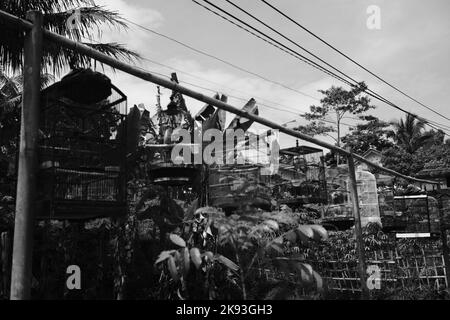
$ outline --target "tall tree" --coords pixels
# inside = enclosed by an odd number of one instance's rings
[[[393,123],[394,129],[388,135],[393,138],[395,144],[393,147],[383,150],[382,163],[386,167],[408,175],[414,175],[424,168],[430,168],[429,164],[443,163],[448,152],[444,140],[445,136],[444,132],[431,130],[425,132],[425,122],[415,115],[408,114],[405,118]]]
[[[337,146],[341,147],[341,131],[342,121],[346,115],[350,114],[355,115],[360,115],[376,107],[370,104],[370,100],[368,96],[363,94],[367,88],[364,82],[347,90],[342,88],[333,86],[327,90],[319,90],[324,96],[320,101],[321,105],[318,106],[314,105],[310,106],[310,112],[304,114],[304,118],[311,122],[305,126],[300,126],[294,129],[306,134],[313,135],[327,135],[333,138]],[[334,126],[326,124],[328,115],[334,117],[335,124]],[[339,163],[339,155],[336,155],[338,165]],[[333,136],[329,133],[336,133],[336,137]]]
[[[93,35],[101,35],[101,26],[106,25],[119,28],[127,28],[126,24],[117,12],[111,11],[95,4],[94,0],[2,0],[0,4],[0,9],[25,20],[28,10],[38,10],[44,13],[44,28],[73,40],[83,43],[111,56],[128,60],[134,60],[140,56],[117,43],[94,43]],[[22,67],[23,55],[24,32],[19,28],[10,26],[0,22],[0,66],[9,73],[21,71]],[[83,67],[90,65],[92,59],[47,41],[44,45],[43,52],[43,68],[56,74],[60,73],[66,66]]]
[[[424,131],[425,122],[421,120],[416,116],[411,114],[407,114],[405,118],[393,123],[394,130],[391,134],[394,141],[397,145],[408,153],[412,154],[428,143],[433,142],[437,139],[436,132],[428,131]]]
[[[350,132],[343,137],[342,140],[344,147],[349,147],[354,152],[358,154],[362,154],[372,148],[380,152],[393,146],[392,142],[389,138],[390,131],[389,128],[390,124],[372,116],[367,116],[363,118],[368,122],[357,124],[355,128],[350,128]]]

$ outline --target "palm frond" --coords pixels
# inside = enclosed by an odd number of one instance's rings
[[[409,153],[413,153],[415,152],[434,138],[434,134],[430,134],[429,132],[424,132],[425,122],[419,117],[415,115],[411,114],[407,114],[406,117],[393,124],[395,131],[395,135],[393,135],[394,141],[402,148]]]
[[[16,77],[11,77],[6,74],[0,66],[0,92],[6,97],[10,97],[19,94],[21,86],[18,84],[21,82],[18,82]]]
[[[84,44],[89,46],[96,50],[101,52],[105,54],[116,58],[117,59],[121,59],[131,61],[141,59],[141,56],[137,53],[128,49],[123,45],[118,43],[113,42],[111,43],[84,43]]]
[[[38,10],[44,13],[44,27],[54,32],[67,37],[75,41],[81,41],[84,37],[91,41],[96,36],[101,37],[101,25],[126,29],[127,25],[117,12],[109,10],[97,5],[91,0],[31,0],[27,1],[11,0],[1,0],[0,5],[0,10],[8,12],[21,18],[25,18],[28,10]],[[11,73],[22,70],[24,34],[23,30],[0,23],[0,66]],[[44,65],[44,71],[58,74],[65,70],[73,61],[79,66],[90,66],[91,60],[72,52],[52,43],[45,42],[43,55]],[[105,54],[129,61],[139,58],[138,54],[126,49],[122,45],[114,44],[104,44],[104,46],[95,45],[97,49],[102,49]],[[68,22],[73,18],[77,23],[75,27]]]
[[[10,76],[7,74],[0,68],[0,114],[5,114],[10,112],[16,109],[20,104],[22,100],[23,80],[23,74],[14,75]],[[41,76],[41,89],[43,89],[56,80],[53,75],[44,72]]]
[[[15,108],[19,106],[22,100],[22,95],[18,95],[18,96],[12,98],[5,101],[1,101],[0,104],[0,112],[3,114],[9,113],[13,111]]]
[[[45,88],[54,82],[55,82],[55,78],[56,79],[54,75],[49,73],[41,73],[41,80],[40,78],[41,84],[41,89]],[[24,78],[23,74],[22,73],[12,77],[12,79],[16,84],[17,88],[19,88],[19,90],[18,94],[22,91]]]
[[[49,66],[51,73],[58,74],[69,66],[72,68],[78,68],[91,67],[94,61],[90,58],[84,55],[72,51],[52,43],[47,43],[44,51],[43,64]],[[83,43],[103,53],[115,58],[131,62],[140,58],[138,54],[125,48],[123,45],[115,43]]]
[[[96,31],[97,37],[101,37],[101,26],[106,25],[120,29],[120,28],[127,29],[127,25],[117,12],[106,9],[101,6],[93,6],[91,7],[82,7],[71,10],[49,14],[45,14],[44,25],[45,28],[51,31],[78,41],[83,38],[92,38],[93,34],[93,31]]]

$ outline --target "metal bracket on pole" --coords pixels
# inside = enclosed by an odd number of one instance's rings
[[[32,273],[32,253],[35,203],[36,197],[38,133],[39,121],[40,82],[40,74],[42,55],[43,31],[43,14],[36,11],[27,12],[27,19],[33,22],[33,28],[27,32],[24,49],[24,65],[23,69],[24,79],[21,120],[19,156],[15,222],[10,296],[11,300],[22,300],[30,298],[30,292]]]
[[[358,270],[360,278],[362,293],[362,299],[369,299],[370,296],[366,281],[367,281],[366,273],[365,252],[365,248],[362,233],[361,219],[360,214],[359,199],[357,189],[357,183],[356,178],[354,161],[351,152],[347,157],[348,167],[349,171],[350,191],[351,197],[353,204],[353,208],[355,223],[355,232],[357,249],[358,259]]]

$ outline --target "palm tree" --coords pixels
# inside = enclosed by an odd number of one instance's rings
[[[20,126],[20,106],[22,97],[23,81],[23,76],[20,74],[10,77],[0,68],[0,161],[9,163],[10,165],[14,163],[17,149],[17,139]],[[54,77],[50,74],[41,74],[41,86],[44,88],[54,81]]]
[[[138,59],[139,55],[116,43],[92,43],[94,35],[102,36],[100,26],[104,25],[127,29],[126,24],[117,13],[96,5],[93,0],[0,0],[0,10],[4,11],[24,19],[28,11],[35,9],[44,13],[44,25],[46,29],[67,37],[75,41],[79,41],[113,57],[130,61]],[[0,21],[0,158],[8,158],[15,153],[17,141],[17,135],[20,125],[20,106],[22,94],[23,78],[22,74],[24,34],[22,30],[6,25]],[[77,68],[90,66],[91,59],[70,50],[65,49],[51,42],[45,42],[43,50],[43,73],[41,77],[41,87],[44,88],[54,81],[54,76],[46,72],[51,72],[56,75],[61,73],[66,67]],[[70,24],[71,20],[76,20],[76,25]],[[83,42],[86,38],[89,42]]]
[[[425,145],[434,139],[436,133],[428,131],[424,131],[425,122],[421,120],[416,116],[411,114],[407,114],[406,118],[399,121],[393,123],[394,128],[394,132],[391,133],[391,135],[397,145],[409,153],[412,154]]]
[[[0,4],[0,10],[4,11],[24,19],[26,18],[26,13],[31,10],[38,10],[44,13],[44,28],[76,41],[81,42],[111,56],[130,61],[140,58],[138,54],[131,51],[117,43],[98,43],[93,40],[93,35],[101,35],[101,25],[126,29],[127,25],[118,13],[96,5],[94,0],[2,0]],[[0,23],[0,66],[9,73],[20,72],[22,68],[23,54],[24,33],[19,29]],[[91,59],[53,43],[45,41],[43,51],[43,67],[45,71],[51,71],[55,74],[59,74],[66,66],[77,67],[85,67],[90,65]],[[76,25],[70,24],[75,16]]]
[[[0,114],[4,114],[9,112],[20,104],[22,95],[23,83],[23,74],[16,74],[10,77],[0,66]],[[53,75],[48,73],[41,73],[41,89],[43,89],[56,80]]]

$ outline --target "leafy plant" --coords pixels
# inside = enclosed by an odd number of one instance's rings
[[[101,35],[101,25],[107,25],[113,27],[126,29],[127,25],[117,12],[109,10],[95,4],[95,0],[45,0],[33,1],[5,0],[0,3],[0,9],[25,20],[28,10],[38,10],[44,13],[44,28],[73,40],[82,42],[91,47],[113,57],[130,61],[136,60],[140,56],[117,43],[98,43],[92,40],[95,34]],[[0,40],[0,66],[9,71],[18,71],[22,70],[24,34],[20,29],[2,24]],[[65,67],[70,65],[76,68],[90,66],[91,60],[87,57],[50,42],[46,42],[43,49],[43,67],[46,71],[51,70],[55,73],[60,73]],[[75,13],[80,14],[75,27],[68,22]]]
[[[170,234],[169,237],[171,242],[177,249],[162,251],[154,265],[161,271],[160,280],[160,292],[164,298],[187,299],[216,299],[225,298],[222,291],[218,290],[218,285],[226,285],[238,288],[237,273],[239,270],[239,266],[229,259],[222,255],[194,247],[188,248],[185,241],[179,236],[175,234]]]

